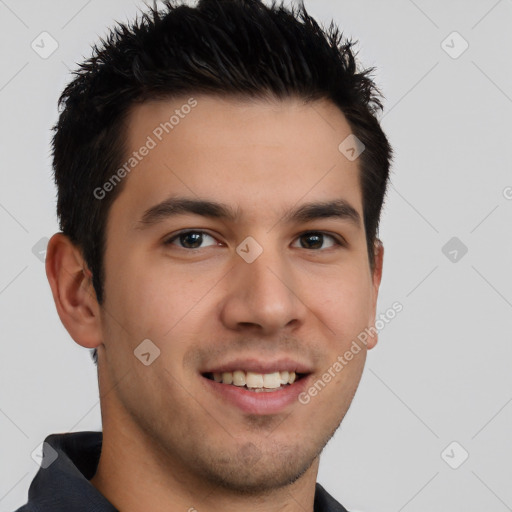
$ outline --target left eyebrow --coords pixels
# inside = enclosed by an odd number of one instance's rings
[[[361,217],[357,210],[344,199],[339,199],[331,201],[307,203],[294,210],[285,213],[283,220],[289,223],[296,222],[296,223],[312,221],[317,219],[334,218],[342,220],[347,220],[359,227],[361,226]]]
[[[136,229],[142,229],[158,223],[170,217],[187,214],[193,214],[210,218],[224,219],[235,223],[240,216],[240,209],[235,210],[224,204],[208,200],[177,197],[171,197],[146,210],[136,225]],[[358,227],[361,227],[361,217],[357,210],[344,199],[338,199],[331,201],[306,203],[295,209],[290,210],[284,213],[282,220],[287,223],[303,223],[319,219],[334,218],[342,220],[348,220]]]

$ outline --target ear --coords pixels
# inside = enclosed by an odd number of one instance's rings
[[[377,238],[374,245],[374,267],[372,275],[372,283],[371,312],[372,312],[369,325],[370,334],[368,337],[366,344],[368,349],[374,348],[378,341],[378,334],[375,328],[376,313],[378,294],[382,276],[384,249],[382,242]]]
[[[62,233],[56,233],[50,239],[47,247],[45,267],[46,265],[46,273],[52,292],[57,311],[62,323],[76,343],[86,348],[95,348],[101,344],[101,332],[100,309],[92,283],[92,274],[87,266],[80,250]]]

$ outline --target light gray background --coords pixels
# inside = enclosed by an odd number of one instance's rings
[[[402,302],[404,310],[381,332],[379,344],[370,354],[357,396],[342,426],[322,456],[319,481],[349,509],[368,512],[431,511],[497,512],[512,510],[512,371],[512,339],[510,321],[512,310],[512,199],[511,131],[512,99],[512,1],[308,0],[305,7],[324,24],[334,19],[347,35],[359,39],[359,57],[365,67],[377,65],[376,79],[386,97],[383,126],[395,150],[392,181],[380,229],[387,253],[378,311],[384,312],[394,301]],[[0,293],[2,349],[0,376],[0,511],[12,511],[26,501],[28,487],[38,468],[30,455],[49,433],[101,429],[96,372],[88,351],[74,343],[59,321],[41,261],[31,251],[36,242],[58,230],[49,152],[50,128],[57,119],[56,98],[70,78],[67,70],[91,53],[89,48],[114,20],[131,19],[143,2],[120,0],[70,0],[64,1],[0,0],[0,39],[2,62],[0,73],[1,149],[0,221],[2,248],[0,255]],[[60,47],[44,60],[30,46],[43,30],[49,32]],[[469,249],[453,263],[441,250],[454,235]],[[457,469],[452,469],[440,455],[453,440],[460,444],[444,458],[454,466],[465,449],[470,457]],[[457,31],[470,47],[456,59],[445,52],[460,53],[463,42],[453,31]]]

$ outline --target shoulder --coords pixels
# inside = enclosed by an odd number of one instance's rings
[[[38,506],[33,504],[28,503],[13,511],[16,512],[40,512],[40,510]]]
[[[314,504],[314,512],[350,512],[337,501],[318,483],[316,483],[316,488]]]

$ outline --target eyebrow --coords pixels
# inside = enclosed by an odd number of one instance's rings
[[[191,214],[234,222],[240,217],[240,209],[234,209],[228,205],[208,200],[194,199],[179,197],[170,197],[146,210],[136,225],[136,229],[143,229],[154,225],[164,220],[178,215]],[[306,203],[297,208],[285,212],[282,220],[288,223],[295,223],[312,221],[318,219],[335,218],[349,221],[358,227],[361,227],[361,217],[357,210],[344,199],[338,199],[330,201]]]

